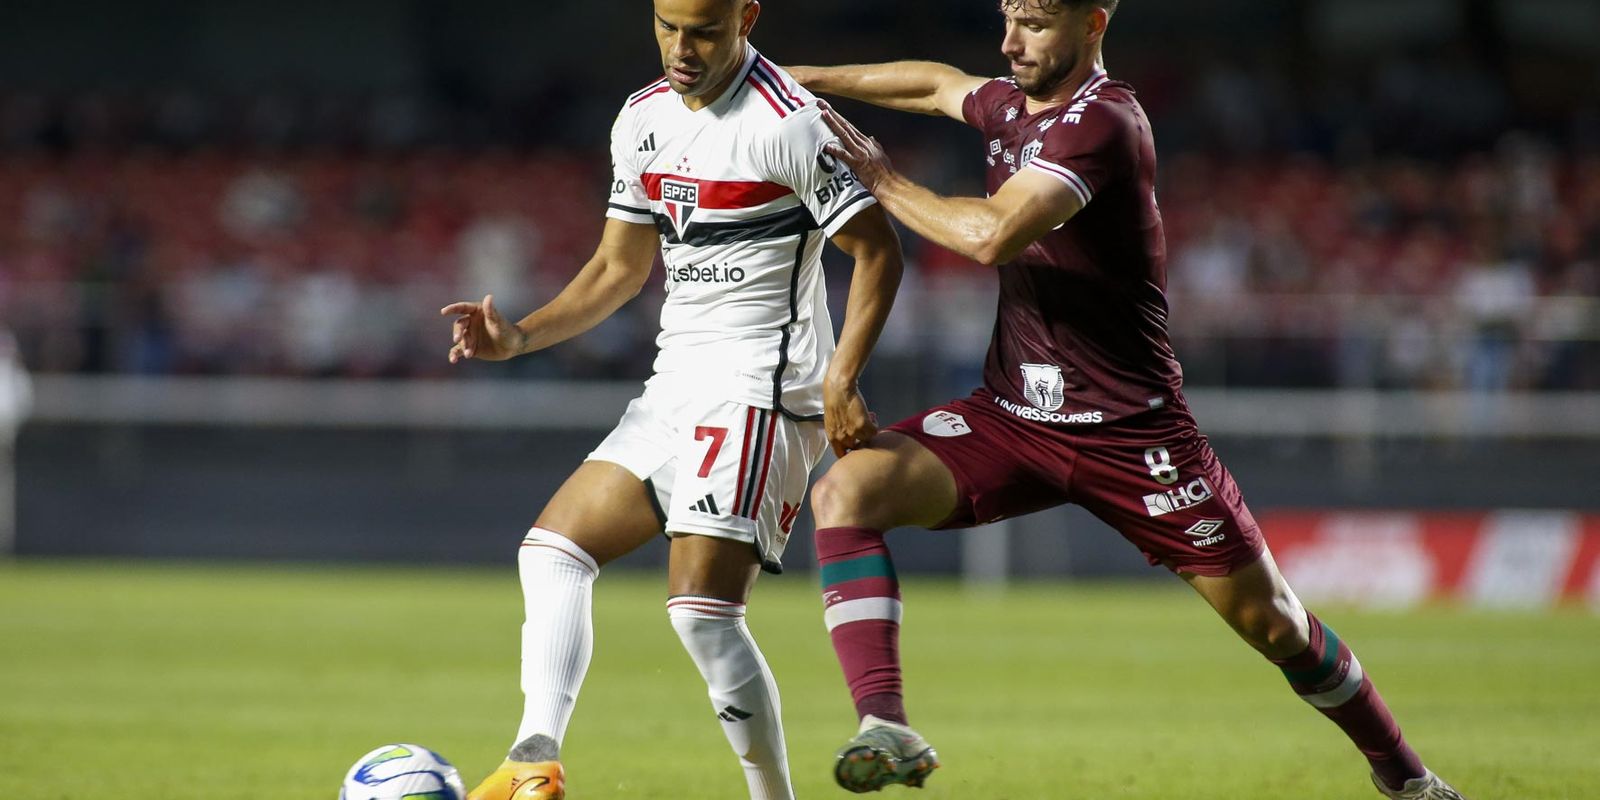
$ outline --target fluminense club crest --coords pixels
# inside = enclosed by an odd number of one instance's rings
[[[680,237],[689,223],[689,219],[697,206],[698,196],[698,183],[667,178],[661,180],[661,197],[667,214]]]
[[[1026,144],[1020,151],[1020,166],[1027,166],[1039,153],[1042,149],[1042,141],[1035,140]]]
[[[1060,366],[1045,364],[1026,364],[1022,364],[1024,397],[1035,406],[1045,411],[1055,411],[1064,404],[1064,378]]]

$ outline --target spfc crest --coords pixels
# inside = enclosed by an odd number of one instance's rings
[[[1026,399],[1037,407],[1045,411],[1055,411],[1064,404],[1064,379],[1062,371],[1059,366],[1046,364],[1025,364],[1020,365],[1023,375],[1023,388]]]
[[[1025,145],[1020,152],[1020,166],[1027,166],[1039,153],[1042,149],[1042,141],[1036,140]]]
[[[680,237],[689,223],[689,219],[697,206],[698,194],[698,183],[665,178],[661,182],[661,197],[667,214]]]

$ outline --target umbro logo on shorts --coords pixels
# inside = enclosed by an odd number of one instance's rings
[[[1221,531],[1226,525],[1225,521],[1214,519],[1203,519],[1186,529],[1186,534],[1198,540],[1193,543],[1197,546],[1204,546],[1214,544],[1223,540],[1225,536]]]

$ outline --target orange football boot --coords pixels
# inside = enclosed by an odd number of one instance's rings
[[[550,761],[529,763],[507,760],[468,794],[467,800],[565,800],[564,771],[559,761]]]

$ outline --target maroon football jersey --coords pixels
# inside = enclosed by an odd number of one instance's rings
[[[1095,424],[1178,403],[1182,375],[1168,338],[1164,233],[1154,191],[1156,161],[1150,125],[1130,86],[1097,73],[1084,84],[1071,102],[1030,115],[1024,94],[1009,77],[988,81],[965,98],[964,119],[984,133],[988,191],[992,196],[1017,170],[1035,169],[1061,181],[1085,203],[1084,208],[1062,226],[1044,235],[999,269],[1000,289],[997,321],[985,369],[985,382],[1001,409],[1021,418],[1054,425]]]

